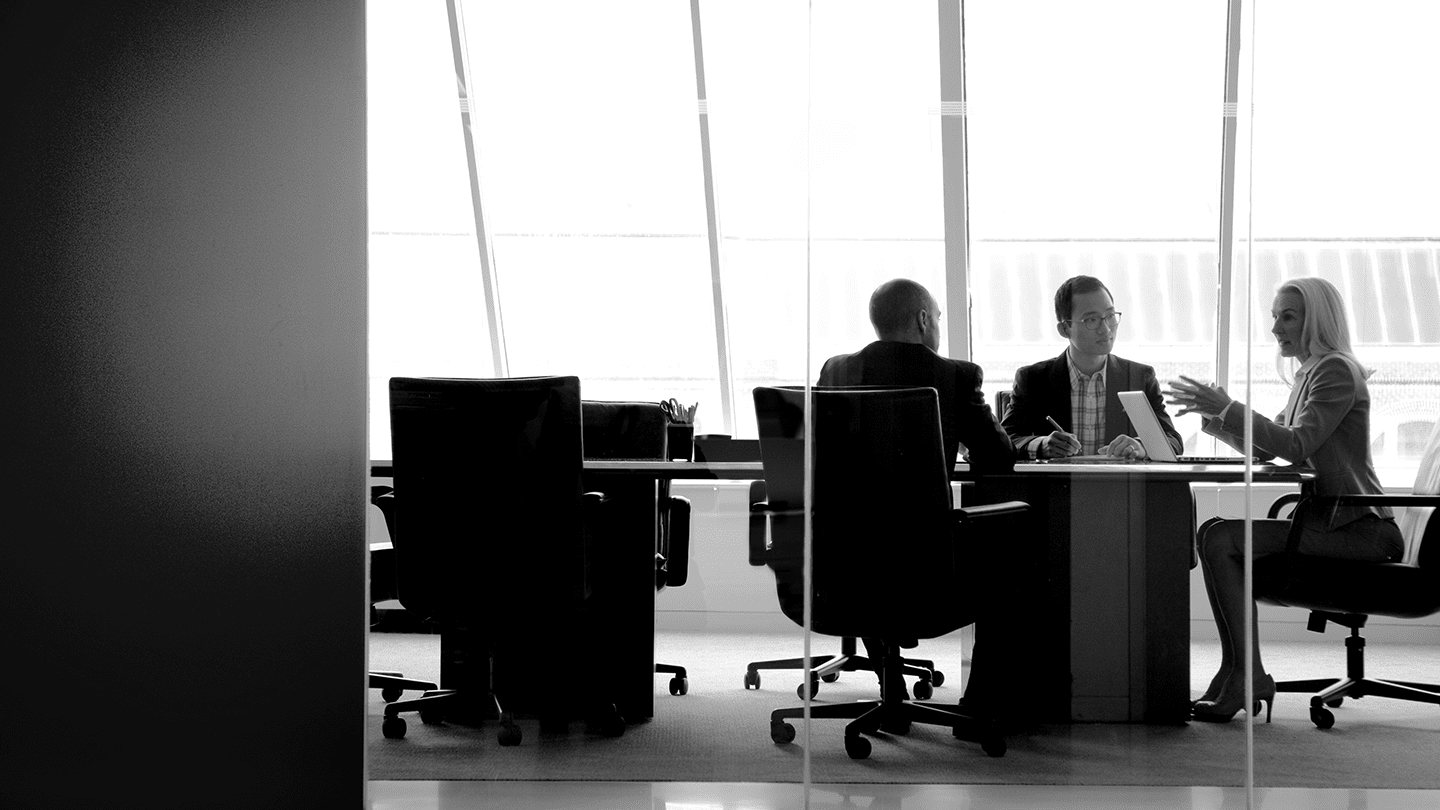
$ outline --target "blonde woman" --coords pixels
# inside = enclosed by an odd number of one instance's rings
[[[1203,430],[1242,451],[1246,416],[1253,424],[1253,455],[1263,460],[1278,458],[1314,472],[1313,495],[1383,494],[1370,455],[1368,372],[1352,354],[1348,325],[1340,292],[1329,282],[1318,278],[1298,278],[1280,284],[1272,306],[1273,332],[1278,344],[1277,370],[1291,389],[1286,409],[1273,420],[1254,413],[1220,389],[1184,377],[1170,384],[1169,401],[1181,414],[1198,413],[1203,417]],[[1245,649],[1244,609],[1252,595],[1244,591],[1244,523],[1240,520],[1213,521],[1199,541],[1202,572],[1221,640],[1222,664],[1203,696],[1191,706],[1194,720],[1226,723],[1245,707],[1244,661]],[[1363,561],[1396,561],[1403,553],[1403,538],[1390,510],[1384,507],[1350,507],[1298,516],[1302,523],[1298,551],[1302,554]],[[1253,530],[1254,556],[1283,553],[1291,527],[1288,520],[1255,520]],[[1268,723],[1276,685],[1262,664],[1252,609],[1253,690],[1256,703],[1264,703]]]

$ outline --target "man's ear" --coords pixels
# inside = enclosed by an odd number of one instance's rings
[[[1068,340],[1070,336],[1070,332],[1073,325],[1068,321],[1058,321],[1056,327],[1058,334]]]

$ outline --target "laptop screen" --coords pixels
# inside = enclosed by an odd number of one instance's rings
[[[1171,447],[1157,417],[1144,393],[1139,391],[1121,391],[1118,396],[1150,459],[1162,462],[1203,463],[1245,463],[1245,458],[1238,456],[1176,456]]]
[[[1118,396],[1150,459],[1157,461],[1174,462],[1178,460],[1144,392],[1138,391],[1121,391]]]

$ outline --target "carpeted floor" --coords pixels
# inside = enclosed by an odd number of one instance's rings
[[[386,740],[379,731],[383,704],[377,690],[371,690],[368,753],[370,779],[797,782],[802,780],[805,731],[791,746],[771,743],[767,722],[772,708],[797,705],[795,673],[764,672],[761,691],[745,690],[741,682],[747,661],[800,654],[799,635],[664,632],[657,634],[657,659],[684,664],[689,670],[690,694],[677,698],[666,693],[666,676],[656,676],[655,719],[631,725],[619,739],[590,734],[577,722],[565,733],[541,733],[536,720],[520,719],[525,741],[518,747],[500,747],[496,741],[497,726],[424,725],[412,714],[405,740]],[[1235,786],[1244,784],[1245,730],[1242,716],[1227,725],[1196,723],[1174,727],[1110,724],[1054,725],[1008,738],[1009,752],[1002,758],[989,758],[976,744],[954,739],[946,728],[916,726],[908,736],[876,737],[870,758],[852,761],[843,750],[842,721],[816,721],[809,744],[813,782]],[[1280,694],[1271,725],[1256,724],[1255,779],[1260,786],[1410,788],[1440,789],[1440,708],[1375,698],[1348,702],[1337,710],[1337,726],[1321,732],[1310,722],[1306,695]],[[371,666],[431,679],[438,677],[439,636],[401,633],[371,633]],[[1331,633],[1313,643],[1272,643],[1265,647],[1267,667],[1278,677],[1323,677],[1343,671],[1342,638]],[[1440,647],[1375,643],[1366,651],[1371,676],[1440,681]],[[919,652],[935,659],[948,678],[933,700],[958,700],[963,685],[962,645],[958,635],[924,642]],[[874,676],[847,672],[838,683],[822,685],[817,702],[869,699],[876,693]],[[1197,695],[1219,662],[1216,643],[1196,642],[1192,650],[1192,686]],[[815,654],[829,652],[838,642],[817,637]]]

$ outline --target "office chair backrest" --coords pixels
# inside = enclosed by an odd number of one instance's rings
[[[608,459],[667,460],[667,417],[658,402],[627,402],[583,401],[582,408],[585,459]],[[683,586],[688,578],[689,524],[689,500],[670,496],[671,482],[664,479],[657,481],[647,478],[618,481],[612,478],[603,487],[614,502],[622,498],[632,498],[654,503],[659,509],[653,524],[640,519],[624,531],[636,531],[640,525],[655,526],[657,589]],[[617,507],[612,504],[605,512],[610,516]]]
[[[1009,407],[1012,396],[1012,392],[1008,390],[998,390],[994,396],[995,416],[997,420],[1003,420]]]
[[[407,611],[441,621],[499,615],[508,617],[515,627],[544,622],[549,609],[560,616],[586,596],[586,563],[579,501],[582,467],[580,385],[577,377],[541,377],[502,379],[421,379],[396,377],[389,382],[396,513],[394,537],[399,597]]]
[[[637,402],[582,401],[582,414],[584,459],[619,459],[662,460],[666,458],[666,414],[658,403]]]
[[[938,397],[932,388],[815,388],[812,395],[813,441],[813,570],[815,589],[811,620],[816,631],[840,635],[889,636],[893,628],[904,626],[914,635],[917,617],[933,611],[942,624],[955,588],[950,484],[940,425]],[[755,388],[754,393],[768,501],[773,510],[792,512],[771,519],[772,544],[766,561],[776,572],[782,611],[799,623],[803,608],[804,464],[805,393],[799,388]]]

